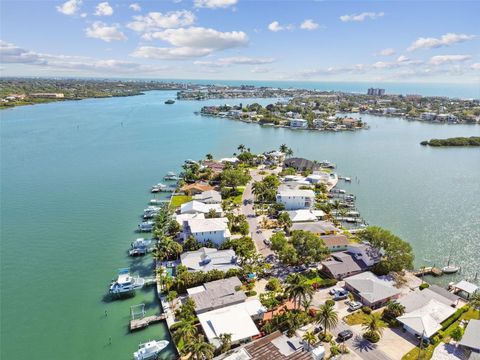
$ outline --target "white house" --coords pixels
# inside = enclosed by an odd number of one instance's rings
[[[205,219],[205,217],[203,213],[195,213],[193,214],[187,213],[183,214],[176,214],[174,215],[174,219],[177,221],[180,226],[183,226],[185,222],[191,219]]]
[[[293,128],[305,129],[308,127],[308,123],[307,120],[301,119],[291,119],[289,125],[290,123],[290,127]]]
[[[365,243],[359,244],[350,244],[347,251],[358,261],[363,261],[367,267],[371,267],[377,263],[381,260],[381,254],[379,250],[369,244]]]
[[[183,214],[192,214],[201,213],[205,214],[209,213],[212,209],[214,210],[217,216],[221,216],[223,212],[222,208],[220,204],[206,204],[202,202],[194,200],[192,201],[191,201],[181,205],[180,209],[180,213]]]
[[[314,205],[315,194],[313,190],[282,190],[277,193],[276,198],[277,203],[280,203],[284,205],[286,210],[290,210],[309,209]]]
[[[430,112],[425,112],[421,114],[421,119],[427,121],[432,121],[436,119],[436,113]]]
[[[209,190],[193,196],[193,200],[203,202],[201,203],[208,204],[221,204],[222,200],[221,194],[217,191],[213,190]]]
[[[210,218],[208,219],[191,219],[187,220],[184,224],[184,228],[183,233],[185,239],[191,235],[198,241],[201,242],[211,241],[214,243],[219,245],[230,238],[230,232],[228,228],[228,218]]]

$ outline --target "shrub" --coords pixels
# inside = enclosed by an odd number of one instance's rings
[[[440,339],[438,335],[434,336],[432,339],[432,343],[435,345],[439,343],[440,341]]]
[[[363,334],[363,338],[364,338],[369,341],[373,343],[377,343],[380,339],[380,335],[376,332],[375,332],[368,331]]]
[[[276,278],[273,278],[273,277],[269,279],[266,285],[266,289],[270,291],[280,291],[281,289],[281,285],[280,281]]]
[[[423,289],[429,288],[430,285],[427,283],[422,283],[419,287],[420,290],[424,290]]]
[[[367,306],[363,306],[362,309],[363,312],[368,315],[372,313],[372,309],[371,308]]]
[[[462,327],[456,326],[452,332],[451,333],[451,337],[456,341],[460,341],[464,333],[464,331]]]
[[[468,310],[468,307],[463,307],[459,309],[452,315],[452,316],[443,322],[441,323],[442,327],[441,330],[445,330],[456,321],[457,321],[464,312]]]
[[[257,295],[257,292],[253,290],[250,290],[245,293],[247,297],[249,297]]]
[[[327,343],[331,341],[332,339],[332,335],[329,333],[326,334],[322,332],[318,335],[319,341],[323,342],[327,342]]]
[[[333,306],[335,305],[335,301],[333,300],[328,300],[324,303],[329,306]]]

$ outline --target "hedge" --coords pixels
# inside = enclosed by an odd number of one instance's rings
[[[441,330],[443,331],[445,330],[456,321],[460,318],[462,314],[468,310],[468,306],[467,308],[466,306],[459,309],[449,318],[443,322],[441,323],[442,327]]]

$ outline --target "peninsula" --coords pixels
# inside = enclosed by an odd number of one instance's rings
[[[426,146],[427,145],[435,147],[467,147],[480,146],[480,137],[475,137],[456,137],[444,139],[432,139],[429,141],[423,141],[419,144]]]

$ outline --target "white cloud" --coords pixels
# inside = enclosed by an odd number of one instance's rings
[[[112,59],[101,60],[87,57],[77,56],[55,55],[38,53],[23,49],[13,44],[2,41],[0,41],[0,56],[4,64],[14,64],[33,65],[57,71],[62,70],[76,71],[101,74],[105,76],[105,72],[123,74],[152,73],[171,69],[170,67],[145,65],[132,62]]]
[[[56,6],[57,11],[65,15],[75,15],[79,10],[82,3],[82,0],[69,0],[64,3],[58,6]]]
[[[319,24],[314,22],[312,19],[307,19],[301,23],[300,28],[306,30],[314,30],[318,28],[319,26]]]
[[[226,8],[232,6],[236,4],[238,0],[194,0],[194,6],[198,8]]]
[[[212,61],[195,61],[194,63],[195,65],[212,66],[221,66],[242,65],[259,65],[270,64],[276,60],[272,58],[255,58],[244,56],[238,56],[236,57],[227,57]]]
[[[133,3],[129,5],[129,8],[134,11],[136,12],[140,12],[141,10],[141,6],[137,3]]]
[[[373,20],[384,16],[384,12],[374,13],[376,12],[365,12],[358,14],[344,15],[340,16],[340,20],[343,22],[353,22],[351,21],[357,22],[361,22],[367,19],[369,19]]]
[[[480,70],[480,63],[475,63],[471,65],[470,68],[474,70]]]
[[[250,70],[250,72],[255,74],[260,73],[267,73],[271,71],[271,69],[270,68],[257,66]]]
[[[429,63],[433,65],[440,65],[448,63],[461,62],[463,62],[471,59],[473,57],[469,55],[438,55],[430,58]]]
[[[109,4],[108,2],[101,2],[96,6],[96,10],[94,14],[94,15],[99,16],[109,16],[113,15],[113,9]]]
[[[85,29],[87,37],[100,39],[104,41],[108,42],[116,40],[125,40],[128,38],[119,30],[119,26],[114,24],[110,26],[104,23],[100,22],[94,22],[91,26]]]
[[[82,18],[86,18],[88,14],[84,12],[80,14],[81,19]]]
[[[197,27],[191,27],[189,28],[169,29],[159,32],[148,33],[144,37],[147,39],[157,39],[165,41],[174,47],[162,47],[142,46],[135,50],[131,55],[137,57],[159,59],[184,59],[205,56],[217,51],[243,46],[248,43],[248,36],[242,31],[222,32],[213,29]]]
[[[448,33],[443,35],[439,38],[425,38],[421,37],[414,41],[407,50],[410,51],[414,51],[420,49],[437,48],[445,46],[449,46],[458,43],[463,42],[474,39],[477,36],[473,35],[459,34],[452,33]]]
[[[127,27],[137,32],[149,32],[169,28],[175,28],[194,24],[196,17],[191,11],[183,10],[178,11],[172,11],[164,14],[159,12],[151,12],[144,16],[133,16],[134,21],[127,24]]]
[[[410,61],[411,60],[407,57],[403,55],[401,55],[397,58],[397,62],[401,63],[404,62]]]
[[[291,24],[285,26],[281,25],[280,24],[278,21],[274,21],[268,25],[268,29],[273,32],[277,32],[285,30],[289,30],[290,31],[294,29],[294,26]]]
[[[378,56],[390,56],[395,54],[395,50],[392,48],[387,48],[382,50],[375,54]]]

